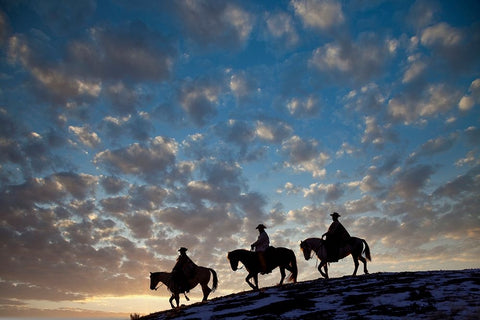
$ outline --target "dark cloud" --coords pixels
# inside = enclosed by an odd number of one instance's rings
[[[91,0],[88,0],[77,3],[70,4],[64,3],[42,2],[33,4],[33,7],[40,17],[48,26],[51,31],[57,34],[70,36],[78,30],[81,30],[87,26],[90,19],[95,12],[97,7],[95,1]]]
[[[123,190],[126,186],[127,182],[117,177],[113,176],[103,176],[99,181],[99,182],[107,194],[116,194]]]
[[[69,44],[67,60],[78,75],[103,79],[121,80],[160,81],[168,78],[175,54],[170,40],[159,33],[151,30],[143,23],[139,21],[134,21],[120,27],[107,26],[100,26],[89,29],[88,40],[73,41]]]
[[[426,185],[430,177],[435,171],[433,167],[428,165],[417,165],[411,168],[407,168],[402,172],[398,174],[397,179],[394,184],[390,191],[390,197],[395,198],[399,197],[401,198],[408,199],[413,197],[417,197],[421,195],[422,188]]]
[[[255,127],[251,123],[246,121],[241,121],[231,120],[227,123],[223,124],[219,124],[216,128],[217,134],[221,137],[227,142],[232,143],[236,145],[240,148],[240,153],[245,154],[247,150],[252,143],[256,136]]]
[[[150,185],[143,185],[141,186],[134,186],[129,190],[129,194],[131,198],[131,203],[133,207],[142,210],[152,211],[158,208],[163,205],[164,199],[167,197],[168,191],[158,186]]]
[[[145,145],[136,143],[124,148],[113,150],[108,150],[100,152],[95,156],[95,163],[106,166],[111,172],[126,174],[133,174],[141,176],[146,179],[150,177],[156,177],[164,175],[174,164],[177,151],[177,144],[174,140],[159,136],[152,139]]]
[[[195,125],[202,126],[209,120],[217,114],[217,106],[220,92],[220,88],[216,85],[202,81],[198,81],[196,82],[188,82],[183,85],[179,93],[179,101],[183,109]]]
[[[184,23],[183,25],[187,34],[196,42],[201,46],[215,45],[228,48],[241,46],[249,39],[252,28],[253,18],[250,13],[234,2],[228,3],[221,1],[198,1],[194,2],[186,1],[178,1],[175,5],[176,12]]]
[[[453,133],[447,137],[440,137],[436,139],[431,139],[429,140],[421,146],[420,146],[419,150],[411,154],[408,160],[409,163],[412,163],[418,160],[418,158],[428,156],[433,156],[437,154],[448,150],[453,147],[458,138],[458,133]]]
[[[480,180],[479,182],[477,178],[480,171],[480,167],[476,166],[470,170],[465,174],[461,175],[441,186],[436,189],[433,194],[436,197],[446,197],[457,200],[464,197],[468,197],[473,194],[477,191],[479,186]]]
[[[480,27],[477,23],[464,29],[454,27],[444,22],[439,23],[428,27],[422,31],[420,39],[422,44],[432,50],[433,62],[437,65],[445,65],[456,72],[465,72],[469,68],[480,63],[479,56],[473,53],[480,49],[480,37],[479,35]]]

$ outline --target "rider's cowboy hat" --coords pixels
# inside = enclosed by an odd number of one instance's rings
[[[266,229],[266,226],[262,224],[260,224],[255,228],[261,230],[262,229]]]
[[[178,251],[181,253],[186,252],[188,249],[184,247],[181,247]]]
[[[331,213],[333,214],[329,214],[333,217],[337,217],[337,218],[341,216],[341,215],[336,212]]]

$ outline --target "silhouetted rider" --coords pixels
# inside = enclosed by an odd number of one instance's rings
[[[336,263],[339,259],[339,252],[340,248],[344,246],[349,242],[350,236],[348,232],[342,224],[337,220],[341,215],[334,211],[331,215],[333,221],[330,226],[327,232],[322,235],[323,239],[326,235],[326,244],[328,260]]]
[[[265,225],[261,224],[259,224],[256,228],[259,232],[259,237],[258,235],[257,241],[251,244],[251,249],[256,251],[260,262],[261,273],[265,273],[269,270],[267,270],[267,265],[266,261],[265,252],[269,247],[269,238],[265,230],[266,229]]]
[[[189,292],[189,285],[188,280],[192,278],[194,274],[195,268],[196,265],[193,262],[186,254],[187,248],[182,247],[178,250],[180,254],[174,267],[172,271],[172,277],[174,282],[179,286],[180,292]]]

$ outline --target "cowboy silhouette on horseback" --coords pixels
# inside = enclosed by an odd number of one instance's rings
[[[251,249],[256,252],[259,260],[261,269],[260,272],[263,274],[268,273],[269,271],[267,267],[266,254],[265,254],[270,245],[268,234],[265,231],[266,227],[262,224],[259,224],[256,228],[259,232],[259,237],[258,235],[257,241],[251,244]]]
[[[343,225],[340,223],[338,219],[341,215],[334,211],[331,215],[333,221],[330,226],[327,232],[322,235],[322,239],[326,236],[326,245],[327,251],[328,261],[333,262],[338,262],[340,255],[340,248],[341,248],[348,244],[351,238],[350,235]]]
[[[189,292],[189,286],[188,282],[193,276],[195,272],[196,266],[194,262],[186,255],[187,248],[182,247],[178,250],[180,254],[174,267],[172,271],[172,277],[174,282],[178,287],[180,292]]]
[[[218,284],[218,280],[216,271],[210,268],[196,265],[186,254],[187,249],[183,247],[178,250],[180,254],[174,267],[172,272],[150,272],[150,290],[157,290],[159,282],[163,283],[172,294],[169,300],[172,308],[175,308],[173,301],[174,299],[178,308],[180,299],[179,294],[183,293],[188,301],[189,300],[185,293],[194,288],[200,283],[204,297],[202,301],[206,301],[210,293],[216,290]],[[212,280],[212,288],[208,287],[211,278]]]

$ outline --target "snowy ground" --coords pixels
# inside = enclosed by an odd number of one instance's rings
[[[480,319],[480,269],[457,271],[439,271],[392,273],[379,273],[354,277],[351,276],[326,280],[322,279],[277,287],[270,287],[257,292],[249,291],[218,298],[209,301],[149,315],[141,319],[145,320],[176,319],[343,319],[363,318],[368,319]]]

